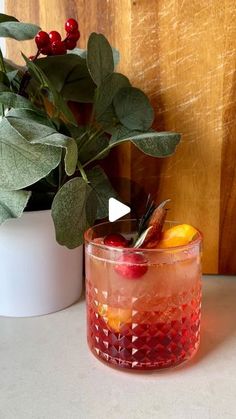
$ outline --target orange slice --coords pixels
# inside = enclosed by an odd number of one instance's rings
[[[157,248],[164,248],[180,246],[185,245],[191,242],[196,234],[197,234],[197,230],[192,226],[187,224],[182,224],[173,227],[167,230],[162,233],[162,237],[157,246]]]
[[[103,318],[107,324],[110,328],[111,329],[116,332],[119,332],[124,324],[131,322],[131,319],[132,313],[130,309],[126,309],[120,308],[111,307],[105,304],[99,304],[98,308],[98,312]]]

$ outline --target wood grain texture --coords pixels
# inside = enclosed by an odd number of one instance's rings
[[[81,35],[81,47],[85,47],[89,32],[95,31],[103,32],[112,44],[120,50],[122,58],[119,69],[126,74],[136,86],[142,88],[149,96],[156,112],[155,127],[159,130],[175,130],[182,133],[182,140],[175,155],[167,159],[156,159],[145,156],[131,145],[120,147],[118,152],[113,152],[106,164],[106,169],[110,171],[125,201],[131,200],[137,206],[143,205],[145,193],[151,191],[157,200],[171,198],[172,202],[168,218],[181,222],[183,221],[197,226],[204,232],[204,271],[208,273],[236,273],[236,260],[233,253],[236,242],[236,229],[234,222],[236,207],[236,176],[235,172],[236,150],[235,136],[236,132],[235,68],[236,58],[236,4],[234,0],[134,0],[76,0],[72,1],[60,0],[23,0],[19,3],[12,0],[6,0],[7,12],[23,20],[38,23],[45,30],[57,29],[63,31],[64,22],[67,17],[74,16],[80,21]],[[9,56],[14,59],[20,48],[30,56],[33,52],[33,42],[19,43],[11,40],[8,44]]]

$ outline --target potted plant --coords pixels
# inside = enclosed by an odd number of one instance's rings
[[[108,217],[108,199],[116,194],[99,162],[113,148],[126,141],[130,141],[144,153],[157,157],[165,157],[173,154],[181,136],[173,132],[156,132],[152,127],[154,112],[146,95],[140,90],[132,86],[127,77],[114,71],[120,55],[102,34],[91,33],[86,51],[76,48],[76,43],[79,38],[78,24],[73,18],[66,21],[66,36],[63,41],[56,30],[47,34],[34,25],[20,22],[14,17],[0,14],[0,37],[8,37],[21,41],[35,38],[37,49],[35,56],[28,58],[22,53],[26,66],[21,67],[5,59],[0,51],[0,105],[1,111],[0,134],[0,253],[0,314],[20,316],[42,314],[58,310],[71,304],[80,297],[82,278],[82,248],[84,231],[98,219]]]

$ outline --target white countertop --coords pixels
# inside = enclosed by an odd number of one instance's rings
[[[86,338],[85,303],[83,299],[72,307],[57,313],[41,317],[27,318],[0,318],[0,419],[147,419],[221,419],[236,418],[236,277],[221,278],[212,276],[204,278],[204,292],[201,343],[200,350],[193,360],[184,366],[171,370],[150,373],[133,373],[115,370],[99,362],[87,349]]]

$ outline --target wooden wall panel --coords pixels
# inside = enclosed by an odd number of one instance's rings
[[[45,0],[6,0],[7,13],[16,15],[19,19],[39,23],[44,30],[62,30],[66,17],[75,16],[80,21],[81,33],[81,47],[85,46],[88,35],[91,31],[103,32],[121,52],[120,70],[129,76],[133,83],[147,92],[154,106],[156,114],[155,127],[161,130],[176,130],[182,133],[182,140],[175,155],[167,159],[155,159],[146,157],[132,146],[122,146],[118,152],[112,153],[112,164],[107,163],[107,167],[115,175],[126,178],[118,184],[119,188],[123,188],[123,199],[128,200],[130,193],[137,206],[143,199],[143,194],[150,190],[157,200],[171,197],[172,201],[169,217],[178,221],[191,223],[199,227],[204,233],[204,271],[211,273],[236,273],[236,259],[233,254],[236,243],[236,225],[234,225],[234,215],[236,208],[236,179],[235,175],[236,143],[235,95],[236,31],[236,4],[234,0],[106,0],[53,0],[49,2]],[[19,44],[11,40],[8,44],[9,57],[15,58]],[[19,45],[24,52],[31,56],[33,41]],[[127,187],[126,177],[134,181],[131,187]]]

